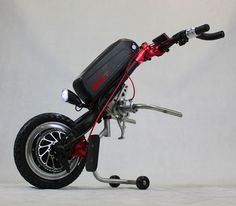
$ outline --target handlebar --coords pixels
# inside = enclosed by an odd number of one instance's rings
[[[150,60],[154,56],[160,56],[169,51],[169,48],[175,44],[179,44],[181,46],[185,44],[192,38],[197,38],[203,40],[216,40],[224,37],[225,36],[224,31],[221,31],[213,33],[204,33],[209,31],[211,27],[207,24],[205,24],[198,27],[191,28],[189,29],[183,30],[177,33],[170,38],[164,33],[154,39],[153,40],[153,44],[149,44],[145,42],[140,46],[140,50],[135,58],[135,62],[140,65],[143,61]]]
[[[164,41],[159,43],[159,48],[166,53],[173,44],[178,44],[181,46],[187,43],[189,39],[193,38],[197,38],[203,40],[216,40],[224,37],[225,35],[223,31],[221,31],[213,33],[204,33],[210,30],[210,26],[207,24],[205,24],[198,27],[196,27],[184,30],[177,33],[170,38],[169,38]],[[153,41],[154,41],[155,44],[155,38]]]
[[[204,25],[190,29],[187,29],[186,32],[186,37],[187,35],[188,39],[194,37],[195,37],[202,40],[216,40],[224,37],[225,36],[224,31],[221,31],[213,33],[204,33],[210,30],[210,26],[208,24],[204,24]],[[195,33],[194,35],[192,34]]]
[[[224,31],[218,31],[220,32],[210,33],[203,33],[200,35],[195,38],[197,38],[203,40],[216,40],[224,37],[225,36]]]

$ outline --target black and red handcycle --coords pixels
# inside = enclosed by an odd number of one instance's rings
[[[183,30],[170,37],[163,33],[154,39],[150,45],[146,41],[139,46],[133,41],[128,39],[121,39],[113,43],[100,54],[80,75],[73,83],[75,93],[67,89],[62,90],[62,96],[63,100],[75,106],[76,111],[80,111],[82,108],[89,110],[84,113],[76,120],[72,120],[64,115],[56,113],[46,113],[35,116],[23,125],[17,135],[14,146],[14,155],[15,163],[19,172],[25,180],[36,187],[44,189],[56,189],[64,187],[73,182],[81,173],[85,167],[88,172],[92,172],[97,180],[110,184],[111,187],[117,187],[121,184],[131,184],[135,185],[140,189],[148,189],[150,182],[146,176],[141,176],[134,180],[120,179],[118,175],[113,175],[109,178],[102,177],[98,174],[97,170],[100,140],[103,137],[107,137],[111,136],[110,122],[111,118],[116,120],[121,131],[120,139],[124,139],[126,123],[136,124],[135,120],[129,118],[129,113],[135,113],[141,109],[148,109],[180,117],[183,113],[154,105],[141,104],[137,104],[133,102],[135,94],[135,88],[130,76],[137,67],[142,63],[150,60],[155,56],[159,57],[168,52],[171,46],[175,44],[184,45],[192,38],[204,40],[216,40],[224,37],[224,32],[207,33],[210,28],[207,23],[201,26]],[[92,134],[96,124],[104,122],[104,129],[98,134]],[[127,99],[127,93],[128,87],[126,83],[130,78],[133,89],[133,96]]]

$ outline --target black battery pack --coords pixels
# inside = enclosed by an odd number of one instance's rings
[[[90,104],[94,102],[101,96],[109,90],[113,82],[114,82],[122,75],[127,64],[133,57],[138,51],[138,45],[134,41],[127,39],[120,39],[112,44],[107,48],[87,67],[73,83],[73,87],[75,91],[81,100],[86,104]]]

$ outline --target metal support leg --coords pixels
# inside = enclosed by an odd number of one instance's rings
[[[110,137],[111,135],[110,123],[110,119],[105,119],[104,122],[104,128],[100,133],[99,135],[101,140],[102,137]]]
[[[115,179],[105,178],[100,176],[96,170],[95,172],[93,172],[94,177],[99,181],[104,183],[108,183],[123,184],[129,184],[136,185],[136,180],[132,180],[120,179]]]
[[[100,176],[97,171],[94,171],[93,174],[96,179],[101,182],[110,184],[111,187],[117,187],[121,184],[124,184],[135,185],[140,189],[147,189],[149,186],[149,180],[147,177],[143,176],[138,177],[136,180],[119,179],[119,177],[115,175],[110,178],[105,178]],[[104,122],[104,128],[99,135],[100,139],[105,136],[106,137],[110,136],[110,120],[108,119],[107,118]],[[116,178],[111,178],[113,177],[118,177]]]
[[[136,184],[136,180],[117,179],[113,179],[101,177],[96,170],[95,172],[93,172],[94,177],[99,181],[104,183],[119,184],[130,184],[134,185]],[[104,119],[104,128],[99,135],[100,137],[100,139],[105,136],[106,137],[107,137],[111,135],[110,128],[110,119],[106,119],[105,121]]]

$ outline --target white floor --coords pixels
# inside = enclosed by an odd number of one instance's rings
[[[180,187],[176,186],[151,186],[148,190],[142,191],[139,190],[134,187],[126,186],[122,186],[116,189],[111,188],[106,185],[102,184],[99,186],[69,186],[63,189],[57,190],[40,190],[32,187],[26,184],[25,185],[1,184],[0,187],[0,205],[3,206],[32,206],[36,205],[45,206],[66,206],[75,205],[80,206],[99,205],[104,206],[129,205],[129,206],[133,205],[137,206],[141,205],[175,206],[191,205],[196,206],[236,206],[236,187],[230,186],[201,187],[197,186]]]

